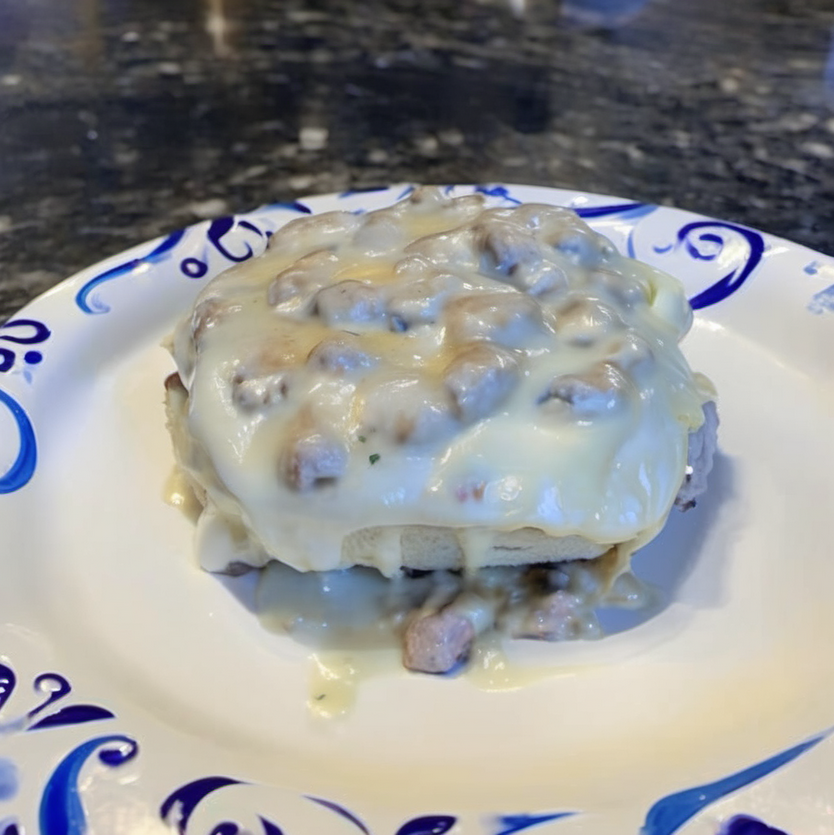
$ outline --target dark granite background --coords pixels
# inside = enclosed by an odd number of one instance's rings
[[[834,2],[826,0],[364,0],[0,0],[0,319],[80,267],[198,219],[317,193],[406,181],[440,182],[503,181],[570,187],[677,206],[757,227],[834,255]]]

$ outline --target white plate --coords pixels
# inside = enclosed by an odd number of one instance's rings
[[[657,616],[602,641],[567,645],[515,644],[516,664],[548,668],[525,687],[490,691],[466,676],[448,680],[393,671],[363,681],[351,711],[334,721],[316,719],[307,707],[311,663],[299,645],[262,629],[241,593],[195,567],[189,522],[161,498],[172,461],[162,407],[162,381],[172,363],[158,343],[211,275],[263,248],[269,233],[302,212],[339,208],[361,211],[389,204],[407,190],[398,186],[373,192],[321,197],[194,226],[86,269],[36,301],[0,329],[0,664],[0,834],[153,833],[347,835],[505,835],[530,829],[541,835],[749,835],[773,831],[734,817],[745,813],[793,835],[834,832],[834,688],[831,523],[834,513],[834,260],[756,231],[675,210],[575,192],[518,186],[482,186],[496,205],[533,200],[572,206],[623,249],[680,277],[699,310],[685,348],[694,367],[712,377],[720,393],[721,451],[708,497],[693,512],[677,516],[637,562],[637,569],[666,591]]]

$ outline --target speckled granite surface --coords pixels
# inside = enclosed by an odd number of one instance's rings
[[[506,181],[570,187],[674,205],[763,229],[834,254],[834,59],[830,58],[834,10],[831,0],[700,0],[696,4],[669,0],[395,0],[391,2],[339,0],[0,0],[0,318],[83,266],[194,220],[314,193],[403,181]]]

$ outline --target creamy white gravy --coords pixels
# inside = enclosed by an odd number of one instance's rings
[[[426,189],[390,208],[363,215],[338,212],[293,221],[275,234],[267,251],[212,280],[174,334],[173,352],[187,395],[180,426],[179,462],[205,497],[201,524],[205,566],[215,570],[234,560],[261,566],[273,557],[302,571],[325,571],[357,564],[375,565],[386,576],[396,576],[403,562],[403,530],[422,525],[455,529],[450,558],[472,569],[497,561],[494,532],[536,528],[551,537],[580,537],[604,550],[611,544],[645,542],[664,524],[685,471],[688,434],[701,424],[710,387],[690,370],[677,345],[691,324],[691,310],[676,279],[621,255],[570,211],[542,204],[487,210],[481,195],[447,200],[438,189]]]
[[[261,570],[255,597],[255,610],[263,626],[270,631],[288,635],[311,649],[308,707],[312,715],[328,720],[349,714],[361,684],[368,679],[397,673],[402,667],[402,634],[410,619],[433,600],[441,589],[454,598],[467,591],[493,587],[505,592],[497,617],[490,611],[484,618],[497,621],[474,643],[470,654],[454,673],[463,673],[476,688],[489,691],[512,690],[567,672],[563,665],[520,666],[512,663],[504,652],[503,643],[545,595],[532,589],[524,568],[487,568],[465,577],[438,571],[414,577],[384,578],[377,570],[361,567],[328,572],[299,572],[274,560]],[[629,571],[622,572],[614,555],[593,560],[577,560],[558,567],[564,576],[563,585],[579,603],[565,639],[595,639],[603,636],[595,610],[600,607],[640,608],[648,604],[652,591]]]

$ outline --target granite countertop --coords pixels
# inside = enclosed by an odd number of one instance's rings
[[[205,218],[310,194],[399,182],[516,182],[576,188],[680,207],[757,227],[834,255],[834,57],[830,57],[834,7],[823,0],[704,0],[692,5],[673,0],[378,0],[183,0],[0,0],[0,320],[72,272],[156,235]]]

